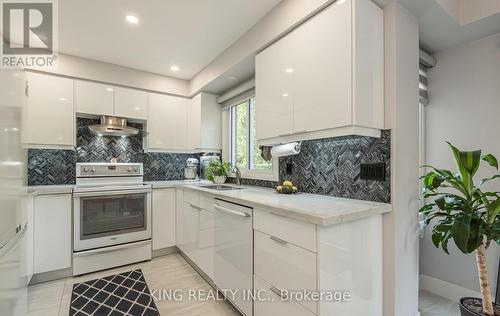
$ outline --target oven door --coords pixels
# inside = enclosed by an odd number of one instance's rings
[[[151,238],[151,189],[124,190],[100,192],[74,192],[74,250],[79,251],[132,242],[149,239]]]

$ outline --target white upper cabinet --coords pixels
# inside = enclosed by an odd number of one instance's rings
[[[142,120],[146,120],[148,116],[148,112],[147,93],[143,91],[104,84],[87,81],[75,80],[75,96],[76,112],[81,114],[102,115],[115,116]]]
[[[191,107],[188,116],[188,134],[189,148],[194,150],[196,149],[202,151],[221,151],[221,117],[222,119],[221,107],[216,100],[217,96],[203,92],[196,95],[191,101]]]
[[[188,123],[188,112],[190,108],[191,99],[161,94],[149,93],[149,112],[147,125],[148,133],[148,149],[152,151],[157,150],[171,150],[184,151],[188,149],[188,143],[187,139],[188,135],[187,127]]]
[[[221,151],[221,107],[216,101],[216,96],[203,92],[190,99],[180,97],[149,93],[148,130],[148,151],[171,151],[184,152],[217,151]]]
[[[293,43],[293,37],[287,36],[280,40],[280,42],[271,46],[257,56],[256,61],[256,134],[258,140],[288,135],[292,133],[293,108],[292,106],[294,97],[293,92],[293,74],[294,70],[291,55],[291,50]]]
[[[257,138],[261,144],[274,144],[282,142],[355,134],[371,136],[379,136],[383,125],[383,75],[383,11],[369,0],[347,0],[333,4],[257,55],[256,60],[256,102]]]
[[[23,141],[27,146],[44,147],[48,148],[55,147],[75,147],[75,112],[73,98],[74,87],[73,80],[65,78],[30,72],[26,73],[28,84],[26,110],[23,116]]]
[[[86,114],[108,115],[110,116],[114,115],[114,86],[87,81],[75,80],[75,98],[76,112]]]
[[[138,90],[119,87],[115,87],[115,115],[119,117],[123,117],[137,119],[146,120],[148,117],[147,94],[146,92]]]

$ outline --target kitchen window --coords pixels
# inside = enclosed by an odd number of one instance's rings
[[[226,139],[224,149],[223,147],[225,161],[229,161],[233,165],[239,168],[243,178],[266,180],[277,181],[278,177],[277,167],[278,165],[277,158],[270,161],[265,161],[261,156],[261,151],[256,139],[256,133],[255,110],[257,103],[255,98],[251,96],[237,102],[227,108],[224,112],[225,118],[227,121],[225,137]]]

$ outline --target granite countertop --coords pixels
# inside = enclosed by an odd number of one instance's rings
[[[319,195],[303,193],[299,193],[291,195],[279,194],[272,189],[253,186],[242,186],[243,189],[238,190],[218,191],[206,188],[199,184],[183,184],[184,188],[205,192],[227,200],[257,208],[271,211],[274,213],[319,225],[326,226],[359,219],[392,211],[392,206],[389,204]]]

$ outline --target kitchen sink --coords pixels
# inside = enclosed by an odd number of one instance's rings
[[[245,188],[232,186],[224,185],[200,185],[199,187],[215,190],[221,190],[219,191],[226,190],[238,190],[243,189]]]

